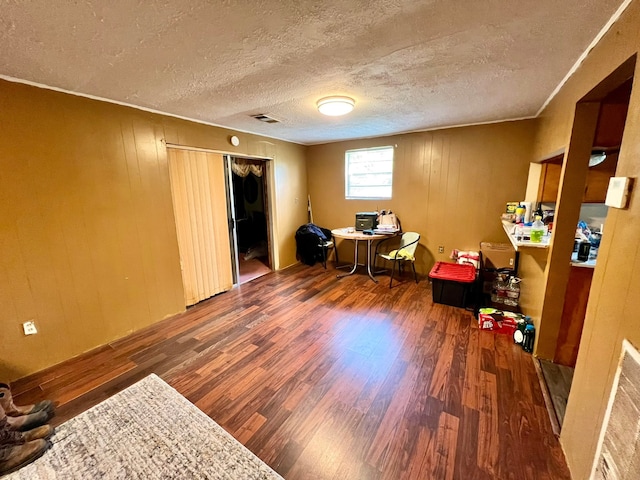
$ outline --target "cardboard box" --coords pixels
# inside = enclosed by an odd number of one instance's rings
[[[480,242],[480,249],[482,260],[482,268],[490,270],[507,269],[516,270],[517,262],[517,253],[514,248],[510,243],[500,243]]]
[[[518,202],[507,202],[506,204],[506,208],[505,212],[509,214],[514,214],[516,210],[516,209],[520,203]]]

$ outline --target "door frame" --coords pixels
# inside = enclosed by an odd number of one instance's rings
[[[165,149],[171,148],[221,154],[224,161],[227,204],[227,219],[229,223],[232,261],[233,286],[239,286],[237,241],[235,223],[235,212],[233,212],[233,197],[230,162],[232,158],[263,161],[265,171],[263,175],[265,179],[264,193],[266,197],[265,206],[268,211],[267,227],[268,231],[268,246],[270,267],[272,271],[276,271],[277,247],[277,235],[274,226],[276,222],[275,195],[275,177],[274,158],[267,156],[258,156],[209,148],[204,148],[172,143],[164,141]]]
[[[274,196],[273,185],[273,159],[266,157],[262,157],[246,155],[241,155],[228,153],[224,155],[225,163],[227,187],[227,197],[228,213],[230,221],[230,237],[233,243],[231,247],[232,253],[232,261],[234,273],[234,285],[239,285],[239,258],[237,233],[234,203],[234,196],[231,165],[233,159],[242,159],[262,162],[263,168],[263,201],[265,208],[265,213],[267,228],[268,260],[270,269],[275,272],[275,242],[274,213],[275,211],[273,203]]]
[[[570,266],[568,261],[573,247],[575,232],[587,177],[589,157],[593,148],[601,105],[606,96],[632,78],[635,73],[636,55],[633,55],[605,77],[589,92],[575,104],[571,129],[562,165],[554,225],[554,231],[547,259],[543,296],[543,303],[534,351],[534,355],[547,359],[554,359],[558,340]],[[600,260],[605,259],[606,251],[599,251]]]

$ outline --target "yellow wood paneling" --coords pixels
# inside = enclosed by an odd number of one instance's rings
[[[295,263],[295,230],[306,221],[306,204],[294,200],[307,198],[305,147],[182,120],[15,83],[0,81],[0,121],[2,137],[0,144],[0,303],[3,312],[0,318],[0,380],[11,381],[114,340],[184,309],[177,240],[172,204],[166,147],[164,142],[231,152],[241,155],[264,155],[273,158],[272,209],[277,212],[274,226],[276,269]],[[20,324],[34,318],[40,333],[26,338]],[[227,140],[232,133],[241,137],[241,147],[232,147]]]
[[[576,106],[574,122],[571,134],[570,144],[562,166],[558,190],[560,202],[556,204],[553,238],[549,250],[543,297],[542,317],[537,329],[535,351],[536,355],[549,360],[554,358],[560,325],[566,289],[570,271],[570,258],[574,243],[575,231],[579,218],[588,167],[587,162],[593,142],[598,116],[599,103],[581,103]]]
[[[518,273],[520,277],[524,279],[520,297],[520,305],[522,312],[531,317],[537,330],[540,328],[539,320],[542,312],[543,302],[543,296],[539,292],[544,291],[545,281],[545,271],[547,263],[548,250],[536,248],[523,248],[519,254],[519,262]]]
[[[355,212],[391,209],[398,215],[404,231],[417,231],[422,235],[417,254],[416,268],[423,274],[427,274],[435,261],[448,261],[452,249],[479,250],[480,241],[507,242],[499,217],[504,212],[506,201],[523,201],[535,130],[535,121],[521,121],[489,125],[459,128],[313,146],[309,147],[308,160],[309,191],[312,199],[315,223],[328,228],[354,225]],[[396,145],[394,156],[393,197],[390,201],[372,200],[345,200],[345,150],[385,145]],[[342,242],[340,249],[345,250],[343,258],[351,258],[353,245],[349,242]],[[438,245],[446,247],[443,254],[438,253]]]
[[[637,301],[640,296],[640,253],[637,248],[640,235],[640,204],[634,191],[628,209],[621,210],[610,208],[604,227],[604,234],[594,274],[574,378],[560,439],[574,480],[588,479],[603,419],[621,349],[622,339],[627,337],[636,347],[640,345],[640,318],[637,313]],[[640,49],[640,1],[634,0],[596,47],[591,51],[581,66],[543,113],[536,141],[536,157],[541,158],[567,144],[576,103],[608,75]],[[640,70],[636,64],[635,77],[616,175],[638,177],[640,172]]]

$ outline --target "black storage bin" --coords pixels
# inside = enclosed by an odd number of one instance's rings
[[[432,284],[432,292],[433,302],[462,308],[466,307],[472,297],[472,291],[476,276],[476,270],[474,266],[466,264],[459,264],[443,262],[437,262],[434,266],[429,274]]]

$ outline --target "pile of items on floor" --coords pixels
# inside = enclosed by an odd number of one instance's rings
[[[33,405],[15,406],[9,385],[0,382],[0,476],[16,470],[30,463],[41,456],[51,444],[48,440],[55,430],[47,422],[54,416],[54,405],[52,401],[46,400]]]
[[[532,352],[535,335],[535,328],[530,318],[519,312],[519,303],[521,279],[516,276],[517,258],[508,244],[495,244],[482,242],[480,252],[453,250],[450,257],[454,262],[436,262],[429,274],[432,285],[433,302],[464,308],[472,308],[478,319],[478,326],[481,330],[513,336],[514,342],[521,345],[525,351]]]
[[[533,351],[533,347],[535,336],[535,328],[532,323],[531,318],[520,313],[500,310],[488,307],[478,309],[478,325],[481,330],[490,331],[494,333],[511,335],[515,343],[520,344],[524,350],[530,353]]]

